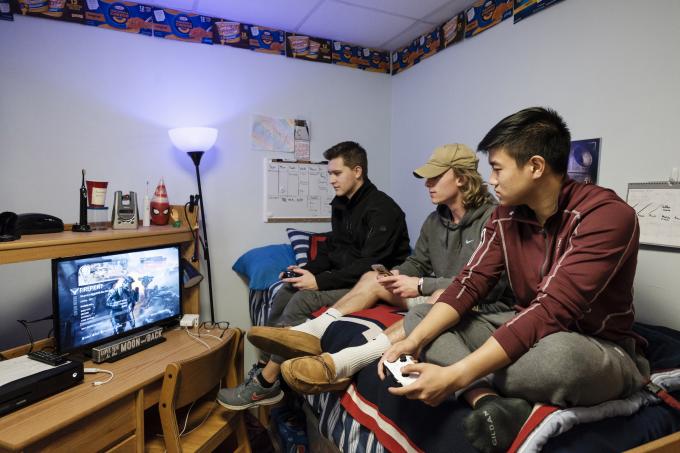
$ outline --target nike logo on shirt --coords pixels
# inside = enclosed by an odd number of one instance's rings
[[[465,243],[466,245],[471,243],[475,240],[473,239],[469,240],[465,240]]]

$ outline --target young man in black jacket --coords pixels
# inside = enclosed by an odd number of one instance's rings
[[[315,311],[324,306],[333,304],[349,291],[366,272],[370,271],[372,264],[380,263],[390,268],[403,262],[409,254],[410,248],[404,213],[390,197],[376,188],[367,177],[367,162],[366,151],[357,143],[349,141],[337,144],[323,153],[328,162],[329,181],[337,194],[332,202],[332,231],[320,246],[316,258],[304,266],[290,268],[299,276],[283,279],[286,283],[279,291],[273,300],[268,326],[288,326],[301,324]],[[284,397],[279,384],[280,365],[284,358],[272,355],[264,368],[254,373],[242,384],[235,388],[221,390],[218,396],[219,403],[233,411],[259,405],[274,404]]]

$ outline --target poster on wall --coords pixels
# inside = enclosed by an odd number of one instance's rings
[[[425,59],[437,53],[441,48],[440,29],[439,27],[426,34],[419,37],[417,41],[417,51],[416,64]]]
[[[571,143],[567,172],[570,178],[580,182],[597,184],[600,148],[600,138],[593,139],[589,139],[573,141]]]
[[[455,44],[463,40],[465,32],[465,16],[464,12],[461,12],[440,26],[441,48],[443,49]]]
[[[364,70],[372,72],[390,73],[390,52],[371,48],[358,46],[344,42],[338,41],[333,41],[332,48],[332,63]]]
[[[504,20],[512,16],[513,12],[513,0],[479,0],[466,10],[466,15],[465,38],[469,38],[478,34],[498,24]]]
[[[534,14],[542,11],[553,4],[557,3],[562,0],[514,0],[514,24]]]
[[[226,45],[234,47],[247,49],[249,46],[249,38],[246,28],[247,24],[244,24],[219,18],[213,18],[213,44]]]
[[[286,31],[253,25],[244,24],[244,28],[247,34],[248,38],[249,49],[258,52],[285,55],[286,50],[285,41]]]
[[[286,55],[291,58],[300,59],[311,61],[326,63],[331,63],[332,59],[332,44],[331,40],[304,35],[292,34],[286,34]]]
[[[257,150],[294,153],[295,127],[295,119],[277,118],[255,114],[253,117],[251,135],[252,148]]]
[[[80,23],[84,23],[84,15],[85,9],[84,0],[65,0],[63,8],[63,13],[61,19],[66,21]]]
[[[86,2],[84,20],[86,25],[143,35],[152,36],[152,30],[151,7],[131,2],[122,2],[115,0],[90,0]]]
[[[358,69],[362,67],[362,65],[368,65],[368,60],[362,58],[362,48],[342,41],[332,41],[332,63],[334,64],[351,67]]]
[[[212,19],[211,17],[165,8],[164,9],[154,8],[153,13],[153,36],[166,39],[170,39],[188,42],[193,42],[207,44],[213,44]]]
[[[418,40],[414,40],[407,46],[392,53],[392,75],[395,75],[409,68],[415,64],[418,56],[417,47]]]
[[[297,119],[293,121],[295,122],[294,141],[294,155],[296,161],[310,161],[311,154],[310,143],[310,130],[308,121]]]
[[[10,8],[9,0],[0,0],[0,20],[14,21],[12,20],[14,20],[12,12]]]
[[[360,68],[367,71],[385,73],[390,74],[390,52],[369,48],[362,48],[361,55],[368,63],[367,65],[362,65]]]

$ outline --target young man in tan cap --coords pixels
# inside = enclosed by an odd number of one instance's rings
[[[322,315],[315,319],[290,329],[255,327],[249,332],[248,339],[259,348],[290,358],[301,357],[282,363],[282,375],[292,388],[303,393],[313,393],[344,388],[349,384],[349,377],[379,357],[394,342],[404,338],[403,323],[399,322],[364,345],[346,349],[335,354],[322,354],[320,338],[331,323],[344,315],[368,308],[381,301],[403,308],[409,308],[427,301],[450,284],[452,279],[468,260],[479,242],[481,230],[493,210],[493,202],[477,170],[478,161],[474,152],[463,144],[452,144],[438,147],[425,165],[414,170],[414,176],[424,179],[432,203],[438,208],[428,216],[423,225],[413,253],[401,264],[391,270],[391,275],[381,275],[374,271],[365,274],[353,289]],[[505,287],[500,286],[488,299],[494,303]]]

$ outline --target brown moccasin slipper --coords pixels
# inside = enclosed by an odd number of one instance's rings
[[[255,346],[260,349],[269,353],[281,356],[287,359],[304,356],[322,354],[321,346],[319,338],[307,333],[297,331],[286,328],[259,326],[255,326],[250,329],[247,336],[248,340]]]
[[[335,365],[329,353],[324,353],[320,355],[296,358],[288,360],[282,363],[281,368],[281,372],[284,379],[290,387],[298,393],[307,394],[316,394],[324,392],[345,390],[351,382],[351,378],[335,378]]]

